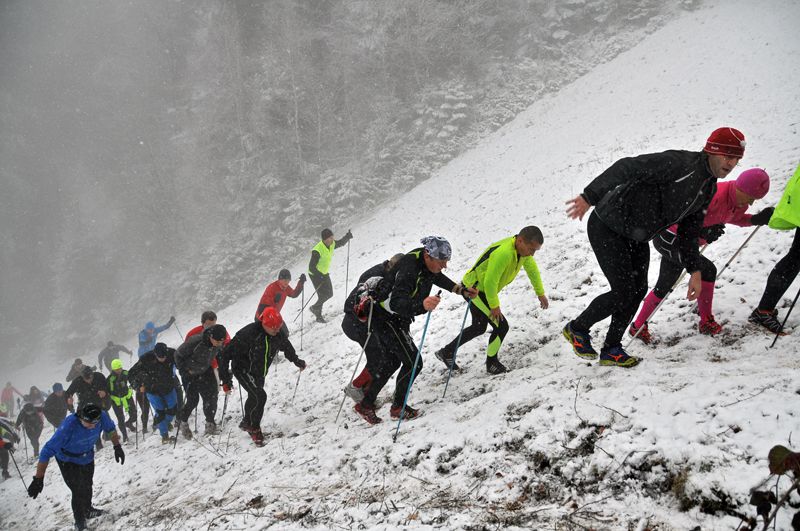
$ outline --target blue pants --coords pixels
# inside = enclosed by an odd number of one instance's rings
[[[150,393],[146,393],[147,397],[155,412],[154,425],[159,419],[157,426],[162,437],[168,435],[168,425],[173,419],[177,412],[177,396],[174,389],[165,395],[158,395]]]

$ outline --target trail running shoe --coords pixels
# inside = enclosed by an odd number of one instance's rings
[[[635,337],[640,340],[644,343],[649,345],[653,342],[653,338],[649,331],[648,324],[644,322],[643,326],[638,328],[632,323],[629,329],[629,333],[631,337]],[[641,331],[638,330],[641,328]]]
[[[403,420],[411,420],[421,416],[421,411],[406,405],[403,414]],[[395,406],[393,405],[390,409],[390,414],[391,418],[396,420],[400,418],[401,410],[403,409],[402,406]]]
[[[454,359],[453,353],[444,348],[442,348],[435,352],[436,358],[443,362],[448,369],[452,368],[454,370],[460,370],[460,368]]]
[[[488,373],[494,375],[501,374],[507,372],[508,370],[499,360],[497,356],[486,357],[486,368]]]
[[[604,366],[616,366],[626,368],[632,367],[638,364],[640,360],[637,358],[628,355],[621,346],[618,345],[613,347],[604,347],[601,351],[599,359],[599,365]]]
[[[706,335],[714,336],[718,334],[723,330],[722,326],[718,324],[715,320],[712,314],[707,320],[701,321],[698,328],[700,333]]]
[[[761,310],[757,308],[749,315],[748,322],[762,326],[772,333],[782,335],[786,335],[786,332],[783,332],[781,325],[778,319],[778,315],[777,310]]]
[[[382,422],[381,418],[377,416],[376,412],[374,407],[362,403],[358,403],[354,405],[354,410],[365,420],[372,425],[378,424]]]
[[[576,355],[584,359],[591,360],[597,359],[597,353],[591,345],[591,338],[589,333],[580,332],[573,329],[570,321],[564,328],[562,332],[563,335],[571,345]]]

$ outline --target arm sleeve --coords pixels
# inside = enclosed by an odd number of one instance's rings
[[[55,456],[56,449],[66,446],[70,438],[70,429],[71,423],[67,423],[65,422],[57,429],[52,437],[45,443],[40,452],[38,462],[47,463],[51,458]]]
[[[116,431],[116,426],[115,424],[106,411],[101,411],[101,420],[100,424],[103,432],[110,433]]]
[[[237,334],[230,341],[222,350],[217,357],[218,361],[218,368],[220,380],[223,383],[227,384],[232,382],[232,377],[229,368],[231,360],[236,356],[237,352],[236,350],[241,341]]]
[[[606,194],[621,184],[647,177],[665,162],[665,155],[661,153],[655,153],[619,159],[590,183],[583,191],[583,196],[593,206],[597,205]]]
[[[745,227],[752,226],[752,214],[748,214],[745,210],[740,212],[737,212],[732,215],[730,219],[725,222],[738,226]]]
[[[532,256],[523,258],[523,266],[537,296],[541,296],[545,294],[545,292],[538,265]]]
[[[73,396],[76,392],[77,382],[80,381],[77,377],[76,379],[73,379],[71,383],[65,392],[65,397],[69,398]]]
[[[336,240],[335,241],[335,247],[340,247],[348,243],[350,239],[351,238],[346,235],[341,238],[342,239]]]
[[[280,347],[288,361],[295,363],[298,359],[296,352],[288,337],[282,338],[281,347]]]
[[[316,251],[312,250],[311,256],[309,264],[309,273],[313,275],[322,275],[322,273],[316,269],[320,258],[320,254]]]
[[[159,334],[164,331],[168,329],[171,325],[172,324],[164,324],[164,325],[156,327],[155,330],[155,334]]]
[[[106,351],[101,351],[98,355],[98,364],[97,362],[98,368],[102,368],[103,364],[102,357],[103,359],[103,353]]]
[[[304,287],[304,283],[298,281],[296,287],[288,292],[287,295],[292,298],[297,298],[302,292]]]
[[[680,221],[678,225],[678,248],[682,263],[690,275],[699,270],[700,258],[698,243],[698,239],[705,214],[703,209],[701,209]]]
[[[447,276],[440,272],[434,278],[434,282],[433,282],[436,286],[441,288],[451,293],[455,285],[455,282]]]

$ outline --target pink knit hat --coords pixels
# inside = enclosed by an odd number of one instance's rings
[[[768,193],[770,184],[769,177],[766,171],[760,168],[751,168],[741,173],[736,181],[736,188],[748,195],[757,199],[761,199]]]

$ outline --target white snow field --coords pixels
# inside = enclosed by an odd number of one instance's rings
[[[432,314],[422,355],[426,365],[414,384],[409,404],[424,409],[423,417],[404,423],[394,444],[387,403],[379,412],[385,423],[371,428],[355,414],[348,398],[338,424],[333,421],[360,351],[339,329],[346,268],[346,249],[337,250],[331,274],[336,295],[324,308],[329,324],[305,323],[301,356],[309,363],[291,403],[297,370],[280,356],[267,378],[268,407],[262,424],[269,445],[259,449],[236,426],[241,418],[238,390],[232,395],[222,436],[179,441],[175,451],[150,433],[137,450],[129,443],[124,467],[115,463],[109,446],[96,455],[94,503],[110,513],[90,523],[93,529],[622,529],[735,529],[741,520],[718,509],[730,506],[753,516],[748,491],[768,477],[766,454],[774,444],[791,445],[800,439],[797,331],[767,348],[773,338],[747,325],[747,317],[762,293],[769,270],[788,249],[793,233],[762,229],[719,280],[714,312],[727,331],[716,339],[696,333],[697,320],[681,286],[654,319],[650,328],[661,340],[655,347],[634,343],[629,352],[645,359],[634,369],[600,367],[577,358],[561,335],[561,328],[607,287],[585,235],[585,223],[568,220],[564,203],[617,158],[668,149],[701,149],[708,134],[719,126],[736,126],[748,137],[745,157],[730,179],[748,167],[764,167],[773,178],[769,195],[754,205],[753,212],[776,202],[800,159],[800,33],[800,1],[720,0],[677,18],[633,48],[534,105],[474,149],[457,158],[433,178],[354,225],[349,268],[349,287],[362,271],[398,252],[409,251],[428,233],[448,237],[455,251],[446,273],[457,281],[487,245],[533,223],[543,229],[546,243],[536,256],[552,306],[542,311],[524,273],[499,296],[511,328],[499,357],[512,371],[496,377],[485,373],[486,335],[465,345],[457,354],[463,370],[454,376],[443,399],[446,369],[432,354],[458,333],[466,303],[450,293]],[[72,523],[68,492],[52,462],[39,499],[28,499],[17,476],[0,485],[0,525],[7,529],[69,529]],[[232,334],[251,320],[261,291],[217,312]],[[732,227],[706,253],[721,267],[753,229]],[[296,348],[300,340],[297,298],[283,307]],[[783,316],[800,283],[793,284],[779,309]],[[793,509],[781,512],[777,528],[788,529]],[[659,256],[651,249],[650,281],[655,281]],[[800,310],[796,310],[787,325],[800,331]],[[193,315],[178,319],[184,332],[198,317]],[[424,316],[411,327],[417,341],[421,336]],[[177,347],[174,328],[161,338]],[[291,267],[296,278],[305,268],[305,259]],[[593,331],[600,344],[608,321]],[[22,463],[26,484],[34,468]],[[349,227],[332,227],[340,237]]]

